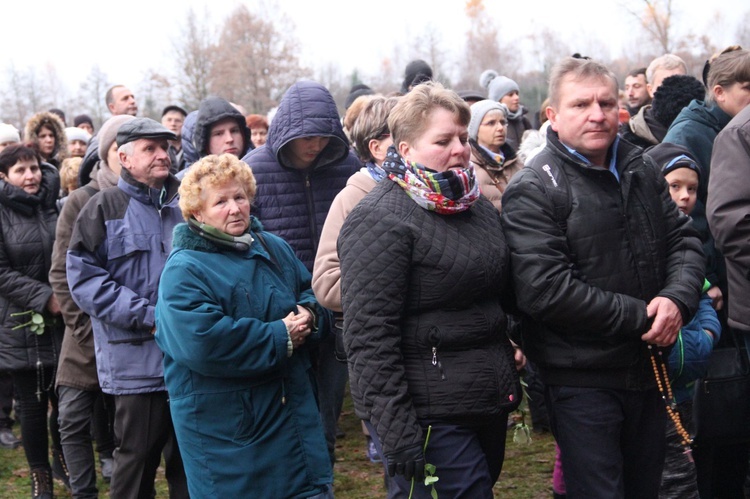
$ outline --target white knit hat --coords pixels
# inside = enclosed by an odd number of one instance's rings
[[[485,115],[489,112],[495,110],[501,110],[507,119],[508,111],[507,107],[503,104],[493,100],[486,99],[475,103],[470,107],[471,113],[471,117],[468,129],[469,137],[477,141],[478,130]]]
[[[13,125],[4,123],[0,123],[0,143],[8,143],[12,142],[19,143],[20,141],[20,136],[19,132]]]

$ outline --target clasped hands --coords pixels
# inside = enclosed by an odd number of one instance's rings
[[[293,348],[296,349],[305,343],[306,338],[312,331],[313,315],[309,310],[299,305],[297,307],[297,313],[291,312],[284,318],[282,320],[286,327],[288,333],[292,342]]]

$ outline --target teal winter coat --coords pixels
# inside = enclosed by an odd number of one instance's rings
[[[319,330],[325,331],[323,310],[316,303],[310,288],[311,275],[283,240],[267,232],[261,232],[265,245],[259,241],[260,224],[253,217],[250,231],[254,239],[247,252],[222,248],[192,231],[187,224],[180,224],[174,229],[173,248],[160,281],[156,311],[156,341],[164,353],[164,372],[175,430],[183,459],[191,497],[229,497],[302,498],[318,495],[332,483],[332,471],[316,402],[307,343],[288,356],[287,349],[288,336],[282,319],[301,304],[317,311]]]

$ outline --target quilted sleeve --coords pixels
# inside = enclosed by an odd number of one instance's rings
[[[342,303],[344,315],[344,339],[350,370],[350,384],[358,413],[367,414],[381,441],[386,455],[423,442],[423,437],[408,389],[401,347],[402,318],[405,311],[414,236],[408,224],[389,211],[369,203],[365,207],[361,202],[351,213],[344,223],[337,243],[341,262],[342,290]]]

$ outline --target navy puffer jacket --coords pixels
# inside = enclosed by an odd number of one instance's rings
[[[362,167],[362,163],[350,150],[348,141],[343,131],[335,102],[326,88],[317,82],[302,81],[295,84],[285,93],[270,127],[266,144],[251,151],[243,159],[252,169],[257,182],[257,191],[251,212],[262,222],[265,229],[278,235],[287,241],[308,269],[312,270],[321,230],[333,200],[351,175]],[[286,157],[285,149],[293,139],[322,135],[331,139],[310,168],[295,169]]]

